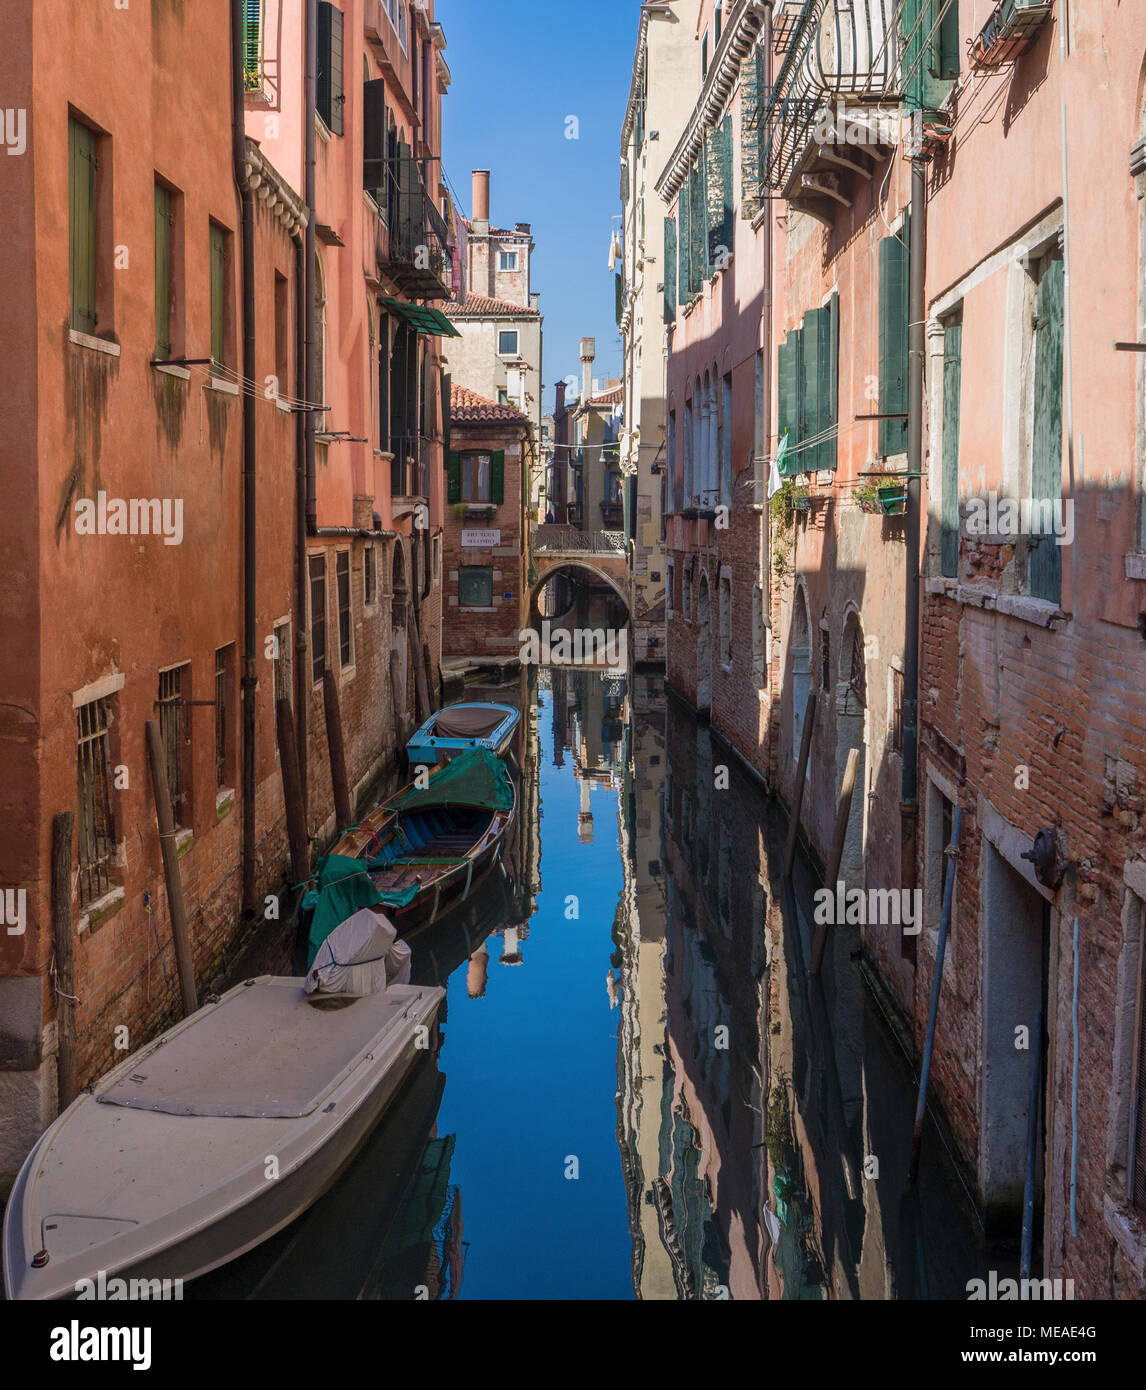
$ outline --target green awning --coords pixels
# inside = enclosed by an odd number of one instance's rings
[[[397,316],[411,324],[418,332],[428,335],[450,337],[461,337],[460,333],[446,317],[439,311],[430,307],[378,296],[378,304]]]

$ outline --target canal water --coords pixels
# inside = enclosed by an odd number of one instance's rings
[[[822,1299],[961,1298],[987,1264],[975,1213],[934,1123],[926,1128],[920,1182],[906,1194],[915,1080],[889,1017],[864,977],[858,935],[835,934],[819,981],[809,978],[812,869],[800,861],[790,888],[777,871],[786,829],[782,814],[720,741],[652,676],[547,669],[515,686],[524,713],[516,755],[523,811],[503,864],[458,914],[414,938],[414,981],[446,985],[440,1055],[422,1062],[353,1165],[321,1201],[277,1237],[187,1289],[193,1298],[538,1299]],[[475,697],[508,698],[505,686]]]

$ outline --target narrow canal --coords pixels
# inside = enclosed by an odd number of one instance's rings
[[[935,1125],[928,1124],[918,1188],[905,1196],[915,1086],[904,1050],[864,975],[857,935],[835,934],[820,981],[809,979],[811,868],[800,862],[790,890],[778,872],[786,823],[727,748],[653,677],[550,669],[521,682],[521,816],[513,849],[462,912],[414,939],[414,981],[447,985],[440,1056],[423,1062],[350,1170],[318,1204],[276,1238],[188,1289],[194,1297],[425,1299],[961,1298],[986,1265],[976,1217]],[[506,700],[504,686],[474,696]]]

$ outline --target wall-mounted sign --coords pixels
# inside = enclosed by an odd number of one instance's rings
[[[461,534],[461,544],[463,548],[487,549],[501,546],[501,533],[500,529],[463,528]]]

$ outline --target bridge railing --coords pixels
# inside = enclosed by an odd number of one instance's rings
[[[624,532],[618,531],[585,532],[558,525],[540,525],[535,528],[533,548],[535,554],[588,554],[622,557],[626,551]]]

